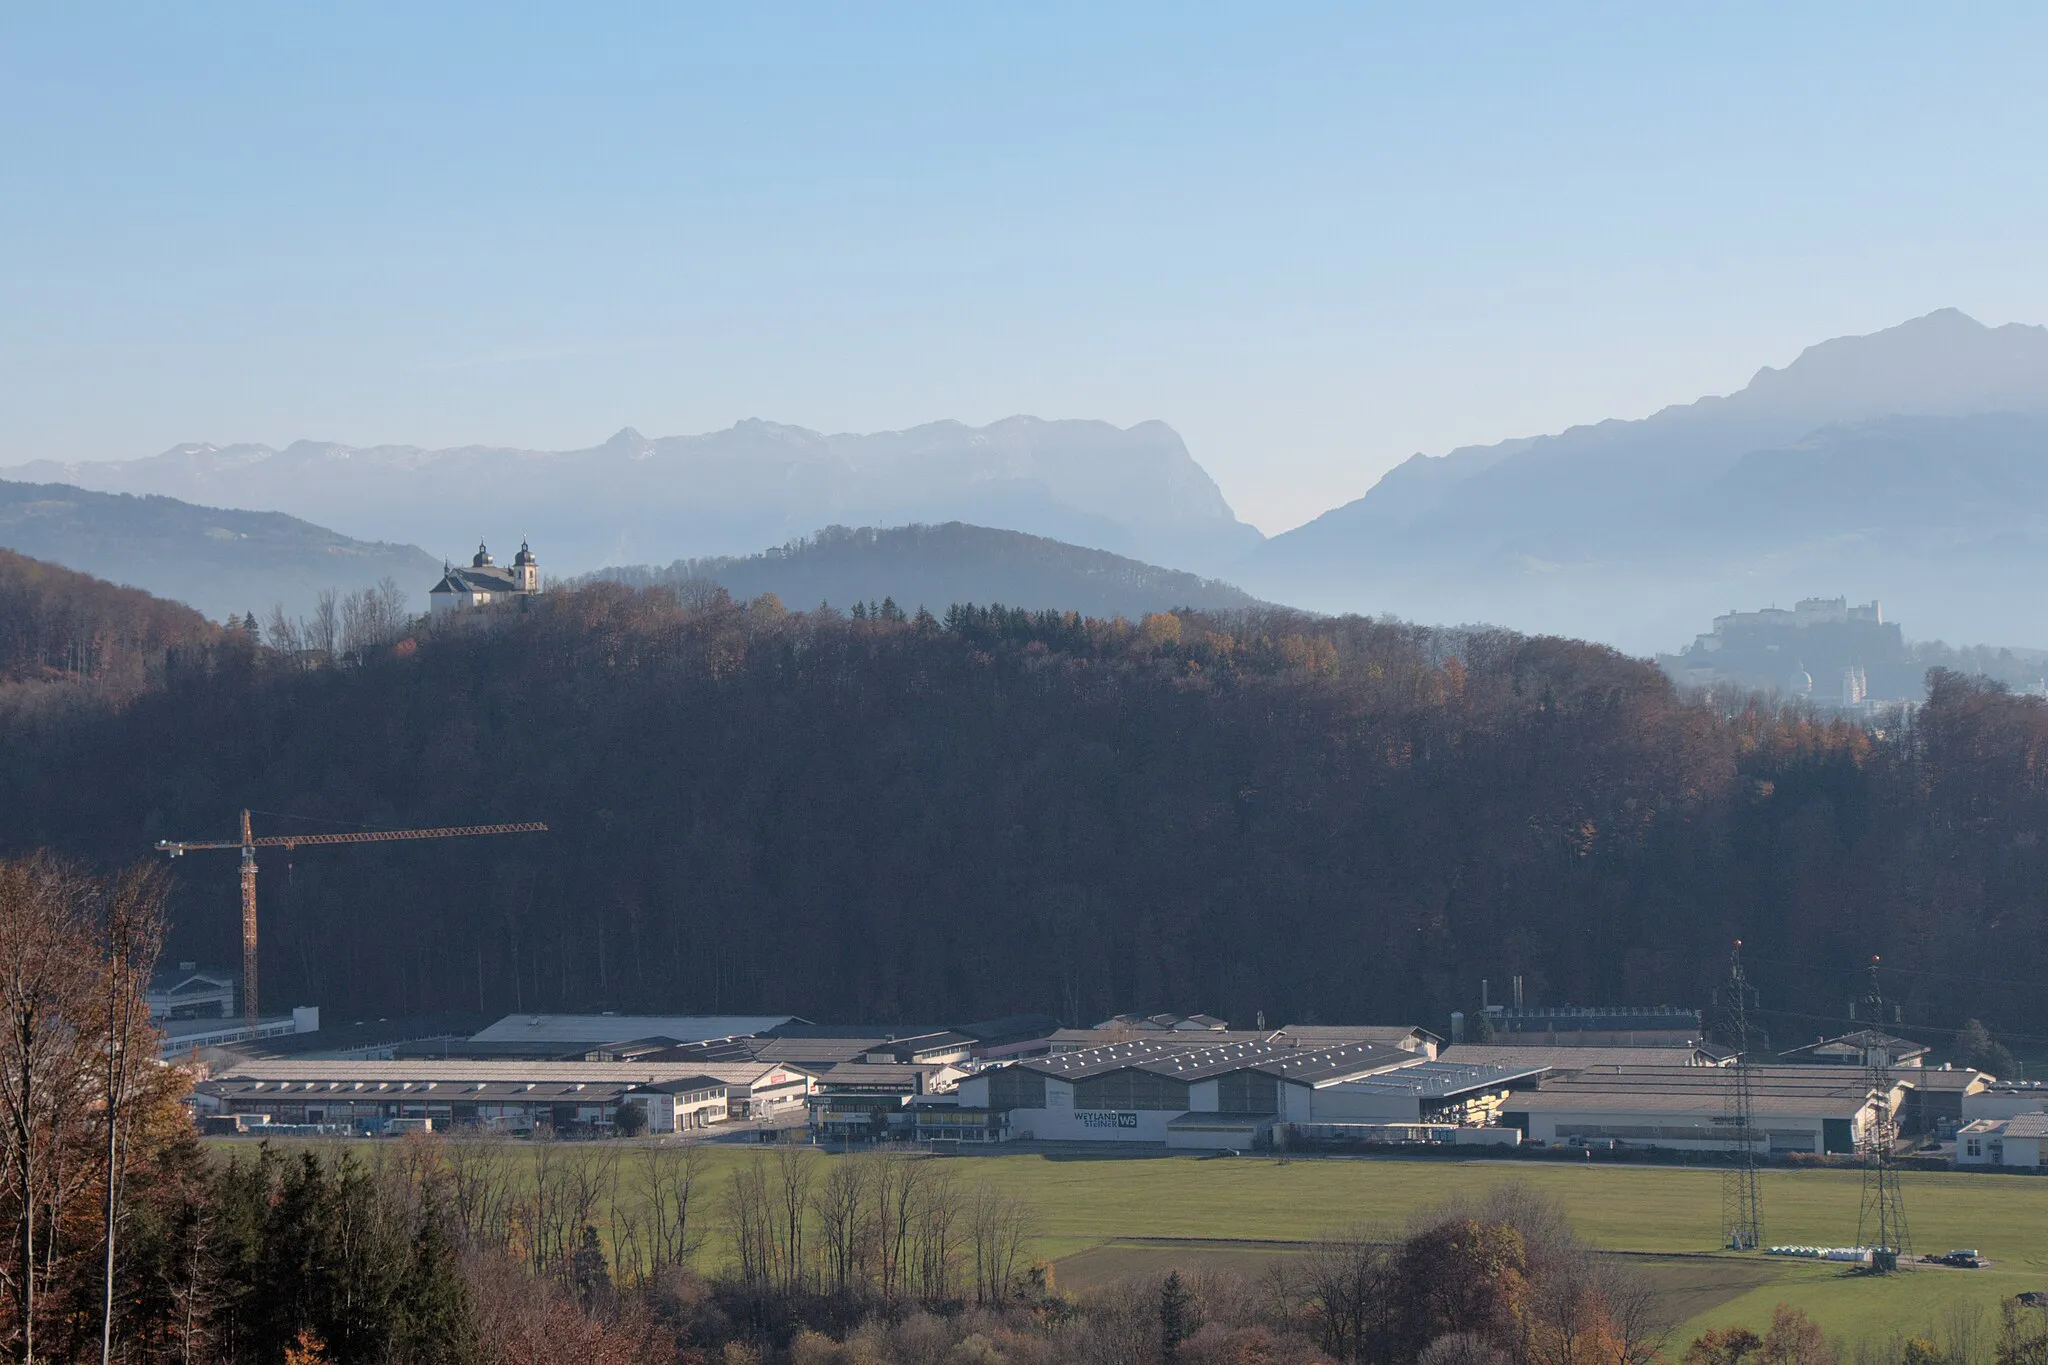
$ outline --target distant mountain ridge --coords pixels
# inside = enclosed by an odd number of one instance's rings
[[[1718,612],[1820,594],[1884,598],[1917,634],[2048,644],[2048,611],[2005,586],[2048,570],[2048,327],[2012,325],[1992,329],[1951,308],[1872,334],[1812,345],[1784,369],[1763,368],[1742,391],[1667,408],[1640,420],[1607,422],[1404,462],[1363,496],[1258,547],[1234,576],[1253,592],[1321,610],[1387,610],[1432,621],[1490,621],[1608,641],[1642,652],[1675,646]]]
[[[940,616],[955,603],[1080,612],[1083,616],[1135,618],[1183,607],[1217,612],[1266,605],[1226,583],[1024,533],[955,523],[886,529],[830,527],[778,549],[746,557],[716,557],[679,561],[664,568],[644,566],[605,569],[589,576],[637,585],[713,583],[742,600],[774,593],[789,609],[807,609],[823,602],[840,608],[892,599],[908,615],[923,607]]]
[[[421,611],[441,563],[416,547],[355,540],[284,514],[204,507],[164,497],[101,493],[65,485],[0,482],[0,544],[21,554],[189,605],[217,619],[284,605],[293,615],[307,612],[323,589],[361,590],[388,576],[396,579]]]
[[[287,447],[184,445],[145,459],[95,464],[37,463],[0,471],[0,477],[55,480],[103,491],[157,494],[245,508],[275,509],[361,534],[410,541],[453,555],[486,534],[531,535],[553,572],[577,573],[612,564],[753,551],[828,524],[891,525],[956,521],[999,527],[1211,572],[1244,556],[1262,537],[1238,518],[1173,429],[1156,421],[1123,428],[1097,421],[1048,421],[1020,415],[978,428],[946,420],[895,432],[832,435],[756,419],[703,435],[648,438],[628,427],[594,448],[557,452],[474,446],[439,450],[299,441]]]

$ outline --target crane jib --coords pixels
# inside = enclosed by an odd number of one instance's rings
[[[257,949],[255,848],[280,847],[289,850],[303,847],[549,831],[544,822],[497,823],[467,826],[253,837],[249,810],[241,812],[241,839],[224,841],[157,841],[156,849],[176,859],[191,851],[238,849],[242,852],[241,883],[243,956],[243,1005],[245,1022],[253,1038],[257,1029]]]
[[[252,839],[246,846],[239,840],[213,841],[158,841],[156,849],[177,856],[185,852],[250,847],[283,847],[288,849],[303,846],[424,839],[529,832],[548,832],[549,827],[543,822],[514,823],[457,827],[282,836],[265,836]]]

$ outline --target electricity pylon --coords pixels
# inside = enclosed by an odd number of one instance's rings
[[[1897,1257],[1909,1254],[1911,1249],[1900,1181],[1893,1154],[1900,1129],[1892,1102],[1893,1084],[1889,1043],[1882,1034],[1888,1016],[1879,981],[1879,958],[1873,956],[1869,970],[1869,983],[1862,1013],[1873,1024],[1865,1048],[1866,1078],[1874,1097],[1873,1115],[1865,1150],[1864,1176],[1858,1230],[1859,1243],[1874,1250],[1873,1267],[1881,1272],[1896,1268]]]
[[[1729,976],[1721,997],[1721,1023],[1725,1042],[1738,1054],[1729,1069],[1730,1113],[1728,1122],[1737,1143],[1735,1162],[1725,1174],[1722,1195],[1722,1215],[1727,1247],[1734,1250],[1756,1250],[1762,1245],[1763,1221],[1759,1182],[1757,1144],[1759,1136],[1754,1125],[1753,1075],[1749,1056],[1751,1033],[1748,1017],[1755,993],[1746,978],[1741,959],[1741,940],[1736,941],[1731,952]]]

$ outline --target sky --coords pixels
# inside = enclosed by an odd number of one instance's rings
[[[2048,208],[2048,7],[1151,5],[915,6],[10,6],[0,18],[0,463],[141,457],[182,441],[587,447],[628,424],[651,436],[711,430],[751,416],[842,432],[1031,415],[1170,422],[1245,519],[1274,534],[1355,497],[1406,456],[1548,431],[1731,390],[1810,344],[1954,305],[1988,323],[2048,321],[2040,228]]]

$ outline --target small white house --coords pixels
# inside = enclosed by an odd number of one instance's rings
[[[1980,1119],[1967,1124],[1957,1135],[1955,1161],[1959,1167],[1994,1167],[2036,1169],[2042,1167],[2043,1145],[2048,1139],[2048,1114],[2034,1113],[1999,1119]]]

